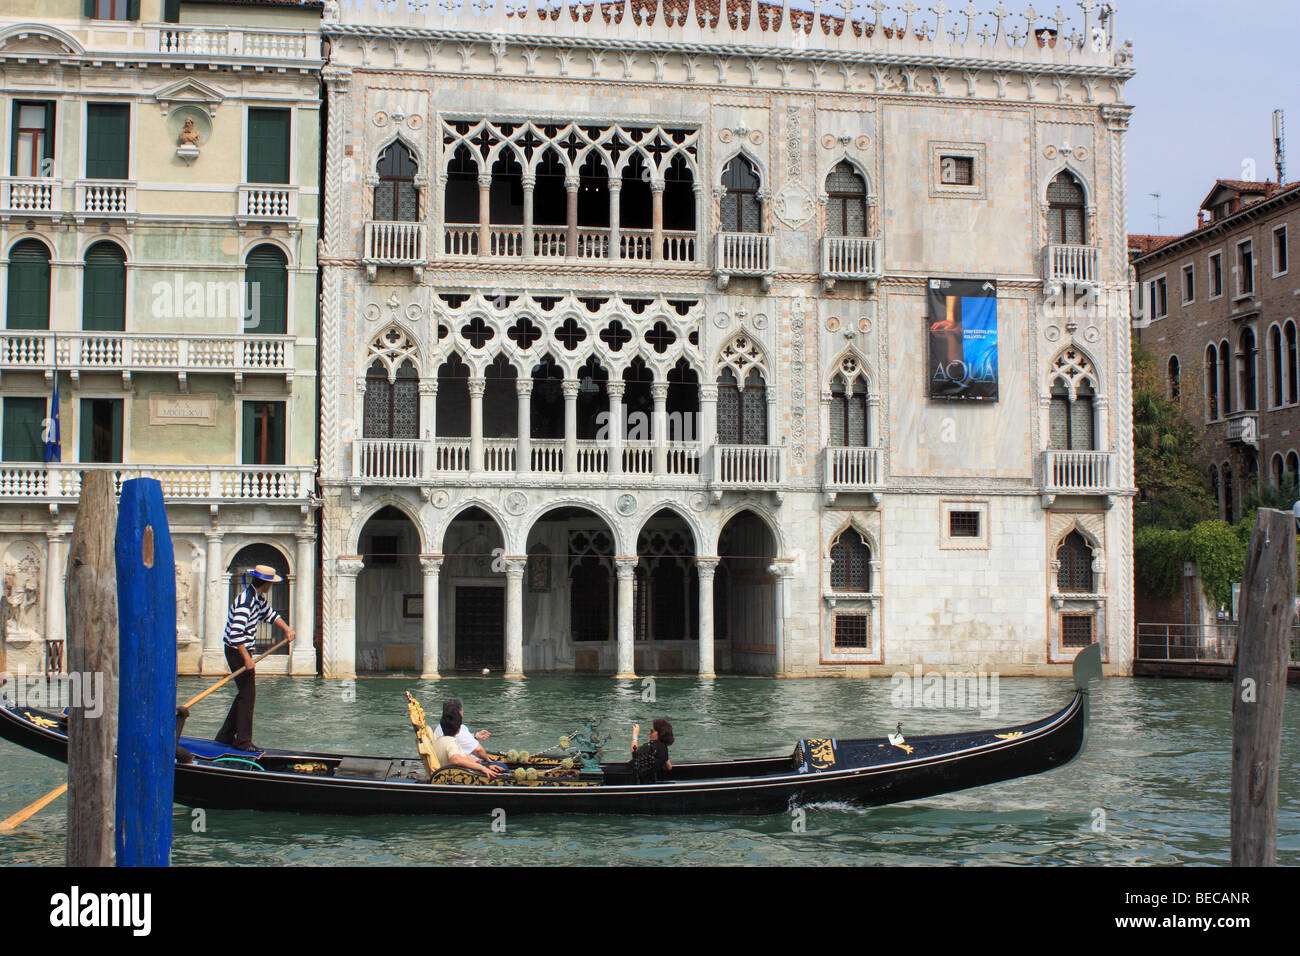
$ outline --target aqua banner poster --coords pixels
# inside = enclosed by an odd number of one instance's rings
[[[998,332],[997,287],[995,280],[965,280],[932,278],[927,281],[929,310],[927,321],[929,397],[942,400],[997,402],[998,398]]]

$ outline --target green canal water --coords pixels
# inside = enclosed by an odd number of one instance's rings
[[[1228,864],[1230,776],[1230,689],[1227,683],[1109,678],[1096,692],[1087,750],[1066,768],[1001,784],[889,807],[809,805],[801,833],[793,815],[637,817],[511,816],[497,833],[489,817],[336,817],[282,813],[208,811],[200,833],[192,810],[176,807],[173,856],[175,865],[671,864],[861,865],[866,864]],[[492,679],[326,681],[259,679],[255,740],[264,746],[416,756],[402,691],[410,688],[435,715],[444,696],[462,696],[470,728],[491,730],[493,747],[541,750],[592,713],[613,740],[605,753],[622,756],[633,719],[647,729],[654,716],[668,716],[675,728],[674,760],[788,753],[799,736],[881,736],[901,721],[905,735],[1002,726],[1045,716],[1069,699],[1069,681],[1056,679],[1001,679],[996,717],[971,709],[899,709],[891,698],[891,680],[657,679],[654,704],[643,701],[644,683],[604,678],[536,677],[517,682]],[[1280,787],[1279,864],[1300,864],[1300,773],[1293,754],[1300,735],[1300,689],[1288,689]],[[0,817],[9,815],[63,781],[64,766],[0,741]],[[64,803],[61,799],[1,843],[6,864],[62,865],[64,858]],[[196,708],[186,733],[211,736],[220,725],[232,695],[223,690]],[[205,679],[181,679],[182,700],[209,685]]]

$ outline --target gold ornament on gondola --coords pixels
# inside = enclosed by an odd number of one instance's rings
[[[570,741],[568,736],[561,736],[559,739],[559,748],[566,750],[570,747]]]
[[[519,762],[519,751],[512,749],[506,753],[506,762],[512,764]]]

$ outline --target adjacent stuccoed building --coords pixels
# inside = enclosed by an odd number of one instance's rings
[[[1129,672],[1132,644],[1130,339],[1125,236],[1125,83],[1133,74],[1131,45],[1117,40],[1112,8],[1084,1],[1078,21],[996,12],[985,18],[872,4],[803,10],[757,5],[733,21],[708,2],[567,7],[346,3],[327,0],[321,327],[320,478],[323,507],[323,671],[330,676],[401,670],[432,676],[465,669],[503,673],[868,675],[915,667],[1057,675],[1089,640],[1101,641],[1110,673]]]
[[[288,579],[271,597],[303,636],[292,656],[275,656],[261,671],[314,673],[316,383],[316,252],[319,192],[320,4],[154,0],[16,0],[0,12],[0,283],[5,315],[0,344],[0,558],[3,562],[3,661],[10,670],[60,667],[64,616],[64,573],[82,471],[108,469],[124,479],[149,475],[162,481],[176,557],[178,657],[182,673],[226,672],[221,646],[226,611],[241,570],[257,562],[273,565]],[[46,465],[42,432],[57,378],[62,461]]]

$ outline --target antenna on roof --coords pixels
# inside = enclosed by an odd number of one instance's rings
[[[1161,193],[1155,192],[1148,195],[1155,200],[1155,207],[1153,217],[1155,224],[1154,235],[1161,235],[1161,223],[1164,217],[1160,215],[1159,204]]]
[[[1285,186],[1285,153],[1284,130],[1284,110],[1278,109],[1273,112],[1273,130],[1275,146],[1275,164],[1278,187]]]

